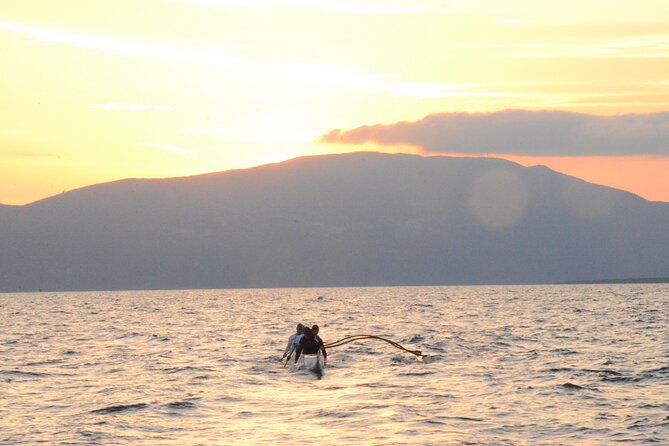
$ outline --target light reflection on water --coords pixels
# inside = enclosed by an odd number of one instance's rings
[[[66,443],[71,444],[283,444],[313,441],[323,444],[610,444],[614,443],[669,444],[669,287],[662,285],[597,285],[589,286],[365,288],[0,294],[0,444]],[[328,366],[322,379],[279,362],[287,338],[296,322],[317,323],[326,342],[361,333],[385,336],[428,355],[423,362],[380,341],[357,342],[329,351]]]

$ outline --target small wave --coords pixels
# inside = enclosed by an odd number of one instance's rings
[[[624,375],[620,372],[618,372],[613,370],[605,369],[582,369],[583,371],[593,373],[597,373],[607,375],[616,376],[620,376]]]
[[[400,388],[404,389],[406,387],[404,386],[387,382],[370,382],[368,383],[364,383],[356,384],[355,387],[370,388],[380,388],[389,389],[394,388],[398,389]]]
[[[200,367],[186,366],[184,367],[176,367],[165,369],[163,369],[163,372],[169,374],[179,373],[184,372],[209,372],[213,371],[212,369]]]
[[[571,372],[575,370],[572,368],[564,367],[560,367],[562,368],[551,368],[546,370],[545,372],[556,373],[567,372]]]
[[[444,425],[448,423],[446,423],[441,421],[433,420],[426,420],[423,422],[427,424],[431,424]]]
[[[649,374],[653,374],[657,373],[662,374],[669,374],[669,366],[666,366],[655,369],[649,370],[646,372],[645,373]]]
[[[436,352],[444,353],[448,350],[446,349],[448,348],[436,346],[432,346],[428,345],[427,348],[429,348],[429,350]]]
[[[314,415],[316,417],[323,418],[327,418],[344,419],[352,417],[356,415],[355,413],[351,412],[330,411],[321,409],[315,412]]]
[[[665,410],[669,411],[669,404],[644,404],[639,406],[640,409],[658,409]]]
[[[665,366],[660,368],[648,370],[637,374],[633,376],[625,376],[624,374],[616,372],[610,373],[603,377],[601,381],[609,382],[634,383],[654,379],[662,378],[668,374],[669,374],[669,366]]]
[[[430,371],[425,371],[421,372],[410,372],[400,373],[401,376],[426,376],[434,374],[434,372]]]
[[[97,441],[101,440],[104,436],[104,434],[97,432],[85,430],[80,430],[79,429],[78,434],[85,438],[90,440]]]
[[[17,370],[0,370],[0,375],[16,376],[33,377],[48,377],[52,375],[47,373],[33,372],[29,372]]]
[[[551,352],[558,355],[566,355],[564,356],[572,355],[576,355],[581,353],[573,350],[565,349],[556,349]]]
[[[175,401],[177,402],[172,402],[168,404],[167,403],[167,407],[174,409],[190,409],[195,407],[197,406],[193,403],[188,401]]]
[[[229,403],[235,403],[244,402],[245,400],[244,398],[240,397],[227,396],[223,396],[223,397],[216,398],[215,401]]]
[[[605,369],[579,369],[567,367],[558,367],[556,368],[551,368],[546,370],[545,372],[552,373],[570,373],[577,372],[596,373],[601,375],[612,376],[622,376],[623,374],[619,372],[613,370]]]
[[[415,359],[405,356],[399,355],[396,355],[392,356],[391,361],[394,364],[411,364],[415,363]]]
[[[141,336],[141,334],[137,332],[128,332],[130,333],[125,333],[115,338],[118,340],[119,339],[123,339],[131,337],[136,337]]]
[[[644,430],[654,424],[652,419],[645,417],[636,420],[632,422],[628,427],[627,425],[627,429],[634,430]]]
[[[455,420],[468,421],[483,422],[487,420],[480,418],[458,416],[444,416],[438,418],[442,419]]]
[[[40,361],[26,363],[25,366],[35,366],[50,365],[62,363],[64,361],[61,359],[50,359],[52,360]]]
[[[111,406],[99,409],[93,410],[89,413],[96,414],[109,414],[130,411],[139,410],[148,407],[148,404],[144,403],[135,403],[137,404],[119,405]]]
[[[353,348],[349,347],[346,351],[348,353],[355,353],[369,355],[380,355],[384,353],[375,350],[371,347],[365,346],[359,346],[355,348]]]
[[[442,340],[443,341],[438,341],[433,343],[425,344],[425,348],[435,351],[443,352],[450,348],[449,343],[448,341]]]
[[[446,357],[442,355],[425,355],[419,358],[418,357],[418,362],[421,362],[425,364],[429,364],[434,362],[438,362],[445,361]]]
[[[151,338],[152,340],[162,342],[166,342],[171,340],[169,337],[165,336],[161,336],[154,334],[153,334]]]
[[[601,381],[608,382],[614,382],[623,383],[638,382],[643,380],[645,378],[641,377],[640,377],[618,376],[604,376]]]
[[[568,390],[587,390],[587,388],[582,386],[577,385],[569,382],[562,384],[561,387]]]

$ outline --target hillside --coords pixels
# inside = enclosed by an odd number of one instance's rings
[[[256,168],[181,178],[153,180],[130,179],[83,188],[23,206],[0,206],[0,291],[207,288],[520,283],[549,283],[620,277],[666,277],[669,272],[669,204],[649,202],[629,193],[588,183],[541,167],[525,167],[499,159],[431,157],[366,153],[301,158]]]

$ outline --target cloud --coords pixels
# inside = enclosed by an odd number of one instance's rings
[[[505,18],[503,19],[499,19],[496,23],[503,25],[513,26],[534,24],[530,21],[525,19],[511,18]]]
[[[180,62],[219,66],[225,66],[243,63],[243,60],[232,57],[227,48],[220,46],[209,48],[182,48],[158,44],[109,35],[81,32],[62,28],[38,26],[20,22],[0,20],[0,31],[10,32],[26,36],[33,42],[39,43],[67,45],[76,48],[99,51],[118,56],[159,59],[171,62]]]
[[[57,154],[50,153],[28,152],[7,152],[9,153],[0,152],[0,157],[15,158],[35,159],[40,158],[60,158],[61,155]]]
[[[149,111],[153,110],[162,111],[166,111],[173,110],[173,106],[151,105],[134,104],[112,103],[104,103],[100,104],[89,104],[87,108],[98,110],[130,111]]]
[[[147,142],[142,144],[145,146],[170,152],[180,154],[192,156],[196,155],[197,151],[168,144]]]
[[[383,91],[399,96],[424,97],[482,96],[496,95],[494,93],[479,93],[464,91],[476,85],[465,84],[417,82],[395,80],[386,74],[360,72],[341,65],[321,63],[255,59],[235,55],[229,47],[219,45],[208,48],[184,48],[127,39],[116,36],[86,33],[60,28],[44,27],[18,22],[0,20],[0,31],[22,34],[37,43],[66,45],[77,48],[102,52],[116,56],[136,58],[147,58],[189,65],[207,66],[220,69],[237,70],[255,74],[262,73],[275,79],[277,75],[293,81],[318,87],[360,89]]]
[[[0,128],[0,137],[12,137],[22,135],[23,131],[19,129],[6,129]]]
[[[239,133],[238,129],[225,127],[219,127],[217,128],[188,128],[181,130],[185,133],[198,134],[206,134],[223,135],[227,135]]]
[[[212,136],[210,135],[222,136],[225,140],[230,141],[251,143],[258,142],[275,144],[298,143],[305,143],[312,142],[319,131],[312,128],[279,126],[272,126],[248,128],[243,130],[231,128],[191,128],[183,129],[183,133]]]
[[[520,45],[516,44],[512,45],[502,44],[492,46],[501,50],[506,50],[512,52],[502,57],[521,59],[571,58],[577,59],[669,59],[669,34],[656,35],[637,36],[608,39],[601,39],[590,42],[566,43],[539,43]]]
[[[541,111],[508,110],[490,113],[446,113],[430,115],[418,121],[381,125],[365,126],[350,130],[335,129],[321,137],[320,142],[353,145],[373,143],[385,146],[404,145],[415,146],[432,153],[458,153],[478,155],[489,154],[504,154],[536,156],[650,155],[669,156],[669,112],[649,114],[633,114],[610,116],[601,116],[559,111]]]
[[[246,8],[259,9],[284,7],[285,8],[304,8],[323,9],[342,13],[357,14],[417,14],[427,12],[424,8],[404,6],[395,6],[381,5],[368,2],[338,1],[340,0],[179,0],[180,2],[201,5]]]

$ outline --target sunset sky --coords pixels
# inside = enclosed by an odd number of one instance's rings
[[[255,166],[300,156],[358,150],[504,157],[528,165],[541,164],[590,181],[628,190],[650,200],[669,201],[669,4],[666,0],[457,1],[439,0],[3,0],[0,4],[0,98],[0,204],[23,204],[81,186],[130,177],[171,177]]]

